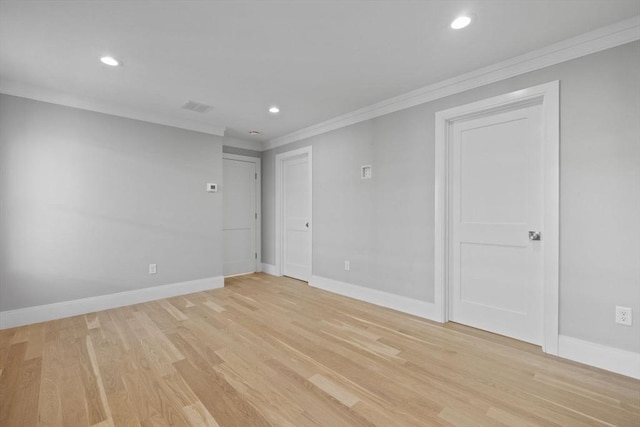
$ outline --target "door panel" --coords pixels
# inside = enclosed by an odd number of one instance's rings
[[[310,182],[308,156],[304,156],[284,161],[283,168],[283,210],[284,214],[283,257],[283,274],[301,280],[308,281],[311,274],[311,245],[309,229],[311,203],[310,202]]]
[[[475,127],[461,130],[460,147],[460,210],[462,223],[494,223],[501,224],[526,222],[526,207],[527,187],[526,176],[529,172],[527,168],[527,138],[514,138],[526,125],[523,118],[515,121]]]
[[[223,159],[223,168],[224,185],[223,190],[223,274],[227,276],[245,273],[256,272],[256,178],[256,163],[229,159]]]
[[[462,243],[460,255],[462,266],[460,280],[460,299],[464,302],[481,305],[485,307],[516,312],[520,314],[526,314],[527,280],[522,280],[521,272],[527,270],[527,256],[525,248],[509,246],[468,243]],[[500,274],[496,274],[494,264],[498,264],[502,267]]]
[[[540,106],[530,106],[455,123],[452,128],[453,134],[452,158],[451,289],[450,300],[451,320],[537,344],[542,343],[542,302],[543,294],[542,271],[542,242],[529,241],[528,230],[540,231],[542,221],[542,143]]]

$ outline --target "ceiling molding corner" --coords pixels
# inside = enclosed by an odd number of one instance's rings
[[[93,100],[86,97],[74,95],[55,90],[48,89],[10,80],[0,79],[0,93],[65,106],[132,119],[215,135],[224,136],[227,127],[207,123],[169,116],[152,112],[140,110],[107,102]]]
[[[567,61],[635,41],[640,39],[640,15],[548,46],[519,56],[411,91],[350,112],[325,121],[267,141],[264,148],[266,150],[274,148],[384,115],[489,84]]]
[[[223,145],[238,148],[261,152],[265,150],[263,143],[259,141],[252,141],[230,136],[225,136],[223,139]]]

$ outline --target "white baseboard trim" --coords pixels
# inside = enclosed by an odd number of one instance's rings
[[[262,272],[275,276],[279,276],[276,266],[271,264],[263,263],[262,264]]]
[[[378,290],[368,288],[314,275],[309,282],[310,286],[377,305],[393,309],[430,320],[439,321],[438,311],[435,304]]]
[[[640,380],[640,353],[636,353],[587,341],[563,335],[559,335],[559,351],[558,356],[571,360],[635,378]]]
[[[224,287],[224,279],[221,275],[216,277],[200,279],[128,291],[105,295],[24,308],[0,312],[0,329],[4,329],[52,320],[99,311],[161,299]]]
[[[257,270],[259,271],[251,271],[235,274],[227,275],[223,277],[225,278],[233,278],[253,274],[261,271]]]
[[[560,335],[558,356],[567,359],[631,377],[640,379],[640,354],[582,340],[568,336]],[[390,308],[403,312],[438,322],[440,321],[439,312],[435,304],[389,293],[318,276],[312,276],[308,285],[324,290],[363,301]]]

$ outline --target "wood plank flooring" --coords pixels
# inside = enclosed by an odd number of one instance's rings
[[[243,426],[557,426],[640,426],[640,381],[543,354],[537,347],[455,324],[440,325],[422,319],[315,289],[292,279],[256,274],[227,279],[225,288],[59,320],[0,331],[0,426]]]

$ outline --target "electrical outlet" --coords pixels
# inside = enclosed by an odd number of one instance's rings
[[[616,323],[624,325],[631,326],[632,324],[632,309],[627,307],[616,306]]]
[[[157,264],[149,264],[149,274],[156,274],[157,272]]]
[[[350,262],[349,260],[345,260],[344,263],[344,267],[345,271],[350,271]]]

